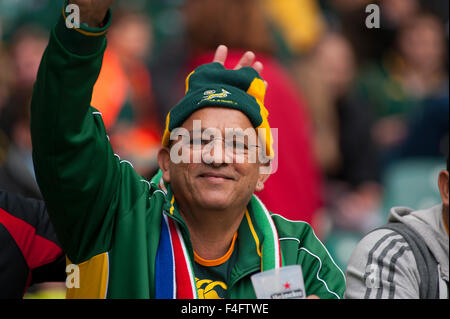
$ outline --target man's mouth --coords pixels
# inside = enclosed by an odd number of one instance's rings
[[[204,174],[200,174],[199,177],[207,179],[210,181],[219,181],[230,180],[234,180],[233,178],[224,174],[218,173],[202,173]]]

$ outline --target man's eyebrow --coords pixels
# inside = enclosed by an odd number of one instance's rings
[[[196,130],[189,130],[187,131],[189,139],[190,138],[194,138],[194,133],[200,133],[199,136],[200,138],[205,130],[204,128],[201,128],[200,131]],[[183,136],[187,136],[185,135],[183,134]]]
[[[193,138],[195,132],[202,134],[206,131],[211,130],[218,130],[225,136],[229,134],[230,135],[237,137],[245,137],[250,135],[246,132],[248,130],[243,130],[239,128],[234,128],[236,129],[231,128],[231,132],[226,130],[225,133],[224,133],[217,128],[205,128],[201,127],[199,131],[197,130],[188,130],[187,132],[191,138],[192,136]],[[183,136],[185,135],[183,134],[178,134]]]
[[[245,137],[249,135],[243,131],[239,129],[237,130],[233,130],[232,132],[228,132],[228,134],[233,136],[236,137]]]

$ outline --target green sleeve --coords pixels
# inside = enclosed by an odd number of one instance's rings
[[[106,47],[105,33],[110,21],[109,11],[103,29],[81,28],[81,32],[66,27],[62,17],[52,32],[40,65],[31,103],[31,129],[33,148],[33,158],[37,179],[58,237],[70,260],[75,263],[79,263],[110,249],[115,225],[121,214],[126,214],[145,191],[145,186],[129,164],[114,154],[109,142],[100,113],[90,106],[93,87],[101,69],[103,54]]]
[[[302,267],[303,274],[304,278],[305,288],[307,295],[316,295],[321,299],[342,299],[345,291],[345,277],[342,271],[336,264],[327,250],[320,240],[316,236],[311,226],[308,226],[301,239],[300,240],[302,244],[298,251],[298,262]]]

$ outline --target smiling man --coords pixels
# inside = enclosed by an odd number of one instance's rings
[[[168,113],[161,151],[158,156],[160,171],[148,182],[136,173],[131,164],[114,153],[109,143],[100,113],[90,106],[92,89],[99,73],[106,44],[105,34],[110,23],[110,0],[74,0],[69,2],[79,5],[82,25],[79,29],[68,29],[64,23],[64,13],[54,29],[41,64],[32,100],[32,123],[33,155],[37,178],[56,232],[70,262],[80,265],[80,288],[68,289],[68,298],[256,298],[250,277],[256,273],[289,265],[301,265],[303,274],[306,294],[324,298],[341,298],[345,289],[344,276],[307,223],[289,221],[278,215],[269,213],[254,193],[262,189],[269,175],[270,161],[274,155],[267,110],[264,106],[265,85],[258,73],[262,67],[250,52],[245,54],[234,70],[225,70],[226,48],[222,46],[218,48],[214,62],[198,68],[187,77],[185,97]],[[182,161],[174,159],[181,151],[189,151]],[[230,132],[253,132],[242,138]],[[187,139],[177,133],[177,129],[189,133]],[[215,134],[203,134],[212,128]],[[196,123],[200,124],[200,131],[195,131]],[[279,200],[296,200],[290,197]]]

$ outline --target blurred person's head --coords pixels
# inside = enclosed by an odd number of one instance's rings
[[[11,144],[14,144],[16,147],[24,152],[31,152],[32,147],[30,129],[30,106],[32,93],[31,88],[15,91],[11,94],[6,101],[5,106],[0,113],[0,127],[5,134]]]
[[[223,44],[233,49],[249,50],[260,53],[265,53],[269,54],[273,53],[274,47],[271,36],[271,32],[259,0],[187,0],[184,7],[186,30],[189,43],[193,50],[202,52],[214,50],[219,44]]]
[[[447,52],[445,38],[445,28],[440,20],[436,17],[430,14],[420,14],[411,19],[404,27],[400,29],[397,40],[399,51],[407,66],[419,71],[429,73],[441,72],[444,69]]]
[[[355,58],[353,50],[348,40],[342,35],[338,33],[328,33],[321,39],[316,47],[311,54],[311,59],[310,63],[313,63],[315,70],[328,91],[335,97],[338,97],[345,93],[354,78],[355,70]]]
[[[5,105],[6,100],[10,92],[13,80],[13,72],[11,64],[11,60],[9,55],[0,43],[0,100],[0,111]]]
[[[29,87],[33,85],[36,79],[37,73],[41,59],[48,42],[48,34],[37,26],[31,25],[27,25],[18,29],[13,35],[11,41],[10,49],[16,86]]]
[[[138,60],[147,60],[150,56],[153,44],[153,31],[150,19],[145,15],[137,11],[130,9],[118,8],[113,14],[114,22],[108,32],[108,42],[110,46],[124,63],[129,63]]]
[[[384,23],[387,23],[391,26],[395,27],[399,27],[406,24],[409,20],[417,14],[420,9],[420,5],[418,0],[380,0],[380,9]]]

